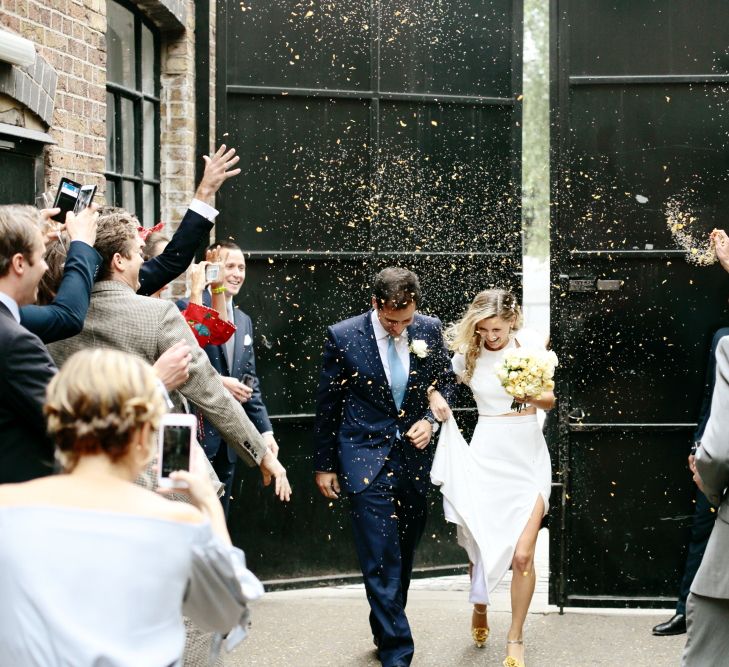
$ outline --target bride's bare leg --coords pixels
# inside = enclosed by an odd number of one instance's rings
[[[536,574],[534,566],[534,559],[537,537],[544,511],[544,502],[539,494],[531,515],[524,530],[517,543],[512,563],[512,572],[511,595],[512,614],[511,625],[507,636],[507,640],[521,640],[523,636],[523,627],[533,595],[536,581]],[[524,646],[520,644],[507,644],[507,653],[523,663],[524,660]]]

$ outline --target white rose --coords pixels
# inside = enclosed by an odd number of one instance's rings
[[[420,358],[425,358],[428,353],[428,346],[425,340],[419,339],[414,339],[411,343],[410,348],[413,354]]]

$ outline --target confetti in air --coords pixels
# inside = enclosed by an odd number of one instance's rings
[[[665,212],[667,225],[676,244],[686,252],[686,261],[697,266],[708,266],[717,262],[716,252],[713,244],[709,239],[705,230],[696,224],[698,220],[686,206],[679,197],[673,197],[666,202]]]

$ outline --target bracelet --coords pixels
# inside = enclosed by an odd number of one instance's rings
[[[215,287],[211,288],[211,292],[214,294],[220,294],[225,293],[226,289],[224,286],[218,286],[220,287]]]

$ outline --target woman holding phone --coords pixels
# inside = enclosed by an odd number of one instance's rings
[[[19,667],[69,665],[80,667],[95,665],[150,667],[180,664],[184,643],[183,612],[204,630],[228,634],[229,644],[245,635],[248,619],[247,602],[262,595],[261,583],[245,568],[244,554],[231,545],[221,506],[209,480],[194,470],[173,472],[171,478],[185,483],[192,504],[171,501],[132,483],[156,452],[155,432],[166,409],[153,368],[138,358],[119,351],[92,349],[74,354],[49,385],[45,413],[65,473],[20,484],[0,486],[0,619],[0,654],[4,663]]]

